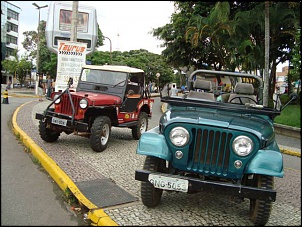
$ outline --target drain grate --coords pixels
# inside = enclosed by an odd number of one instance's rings
[[[138,199],[114,183],[110,180],[110,179],[106,178],[105,179],[89,180],[90,181],[77,182],[76,184],[79,189],[88,200],[97,206],[101,208],[103,208],[116,205],[137,201]]]

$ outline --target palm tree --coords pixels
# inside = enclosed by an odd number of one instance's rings
[[[208,17],[203,17],[199,15],[193,15],[189,22],[189,26],[186,31],[186,35],[185,36],[188,41],[190,39],[191,45],[195,47],[199,45],[201,41],[205,48],[210,49],[216,56],[219,62],[218,67],[220,69],[225,66],[229,66],[229,62],[233,62],[231,60],[232,56],[230,54],[229,47],[225,41],[230,39],[233,33],[233,27],[231,21],[229,20],[230,10],[230,6],[228,2],[217,2],[214,7],[211,11]]]

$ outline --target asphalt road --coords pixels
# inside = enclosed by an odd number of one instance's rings
[[[41,172],[33,162],[28,158],[28,154],[23,151],[22,145],[18,144],[7,123],[17,106],[26,102],[27,98],[20,99],[12,97],[9,105],[1,104],[1,131],[6,133],[2,136],[1,163],[2,186],[1,191],[1,220],[2,224],[19,225],[17,221],[27,215],[22,225],[53,225],[50,220],[56,219],[63,225],[81,225],[78,220],[72,220],[74,217],[66,206],[62,205],[54,188],[54,183],[50,180],[45,172]],[[21,108],[17,121],[19,125],[49,156],[53,158],[64,171],[76,182],[86,179],[93,180],[101,176],[107,177],[133,195],[139,198],[139,182],[133,181],[133,174],[135,169],[141,168],[144,157],[134,154],[137,142],[131,138],[131,132],[126,129],[113,129],[112,139],[107,150],[101,153],[96,153],[90,150],[88,139],[72,135],[61,136],[58,143],[52,144],[43,143],[37,134],[37,123],[32,114],[36,111],[42,111],[46,106],[48,101],[41,103],[37,102],[31,103]],[[131,203],[104,208],[105,212],[119,225],[252,225],[249,221],[244,218],[248,208],[247,204],[236,205],[223,198],[214,197],[210,195],[187,195],[183,193],[165,193],[162,204],[157,209],[147,209],[138,201]],[[277,192],[277,200],[274,204],[274,208],[268,226],[283,225],[301,225],[301,158],[288,155],[284,155],[285,178],[276,178],[275,185]],[[153,115],[149,122],[149,128],[156,126],[160,115],[160,101],[156,99]],[[278,135],[277,140],[278,144],[284,144],[291,139]],[[34,213],[41,218],[39,224],[33,224],[29,222],[35,217]],[[46,203],[54,209],[58,212],[47,210]],[[42,175],[39,179],[35,174],[35,170]],[[294,140],[291,144],[300,143],[300,140]],[[14,216],[14,211],[18,211],[18,217]],[[68,224],[63,224],[64,217]],[[40,178],[43,180],[43,175],[45,182],[40,182]],[[46,188],[38,188],[42,185]],[[49,203],[52,199],[54,204]],[[48,215],[52,217],[42,217]],[[29,203],[33,204],[26,207]]]
[[[36,100],[36,98],[15,98],[13,97],[9,99],[9,104],[1,104],[1,226],[77,226],[85,225],[84,220],[73,211],[64,198],[63,192],[53,180],[49,176],[44,169],[33,161],[31,155],[27,153],[23,145],[13,133],[11,124],[13,114],[17,107],[29,101]]]

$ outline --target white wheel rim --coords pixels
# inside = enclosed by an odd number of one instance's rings
[[[140,128],[140,132],[142,133],[146,131],[147,123],[146,119],[144,119],[146,118],[142,119]]]
[[[109,125],[107,124],[105,124],[102,129],[101,138],[101,144],[104,145],[106,144],[109,138]]]

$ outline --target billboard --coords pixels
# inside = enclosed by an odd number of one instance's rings
[[[68,86],[68,82],[71,77],[73,80],[73,85],[70,87],[75,89],[77,86],[82,67],[86,62],[86,53],[87,45],[86,43],[82,43],[67,41],[58,41],[58,56],[57,73],[55,85],[55,91],[64,91]]]
[[[61,9],[60,12],[59,26],[59,30],[64,31],[71,31],[71,24],[72,16],[72,12],[68,10],[65,10]],[[77,31],[79,32],[86,33],[88,32],[88,24],[89,14],[87,13],[79,12],[78,15]]]
[[[72,11],[72,2],[56,2],[50,2],[49,8],[48,17],[45,31],[47,46],[49,50],[55,53],[58,53],[58,41],[61,40],[66,41],[70,41],[71,33]],[[86,54],[92,53],[95,49],[97,41],[98,35],[98,31],[96,10],[94,7],[82,5],[78,4],[78,10],[77,21],[78,19],[77,28],[77,42],[86,43],[87,45]]]

